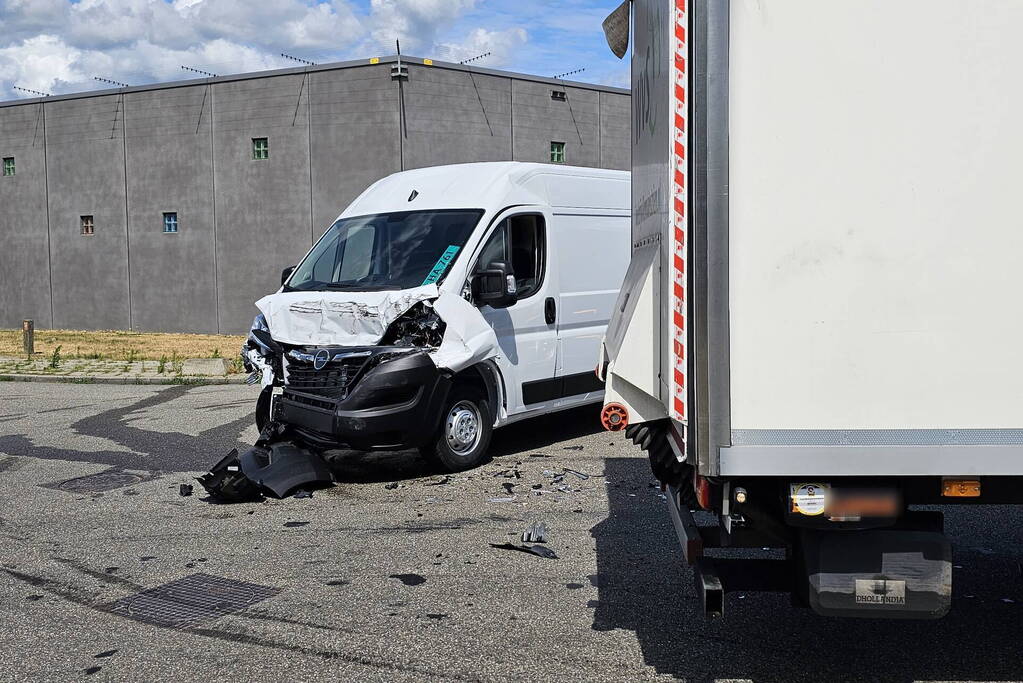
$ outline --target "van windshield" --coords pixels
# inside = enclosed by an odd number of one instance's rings
[[[285,291],[303,290],[307,291],[404,289],[439,283],[483,215],[483,210],[439,210],[380,214],[340,219],[328,230],[294,272],[285,287]]]

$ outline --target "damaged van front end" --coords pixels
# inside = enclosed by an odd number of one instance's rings
[[[340,218],[285,280],[281,290],[256,302],[259,311],[242,354],[248,367],[260,376],[263,389],[256,414],[261,431],[268,423],[287,427],[293,436],[314,449],[396,450],[426,446],[435,436],[456,374],[497,354],[497,338],[477,307],[464,298],[461,286],[454,293],[440,288],[485,212],[469,209],[412,211]]]

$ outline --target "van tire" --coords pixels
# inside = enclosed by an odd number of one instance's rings
[[[488,451],[493,431],[493,419],[488,399],[478,389],[465,385],[455,385],[450,392],[441,415],[441,421],[433,440],[419,449],[424,458],[448,472],[459,472],[477,467],[489,459]]]

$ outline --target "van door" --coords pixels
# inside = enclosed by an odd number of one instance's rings
[[[630,218],[627,212],[616,214],[593,215],[585,214],[557,214],[553,216],[559,246],[549,268],[558,281],[557,319],[558,347],[557,373],[563,405],[580,404],[598,400],[602,397],[604,387],[593,372],[598,361],[600,345],[628,267],[630,258]]]
[[[511,264],[515,276],[518,295],[517,303],[507,308],[497,310],[485,305],[480,311],[495,331],[502,352],[497,362],[506,386],[508,415],[545,410],[556,397],[549,391],[556,374],[557,344],[556,321],[551,315],[549,302],[557,298],[557,279],[551,276],[548,267],[550,248],[547,216],[539,209],[518,208],[503,215],[495,222],[474,262],[472,273],[485,268],[492,262],[501,261]]]

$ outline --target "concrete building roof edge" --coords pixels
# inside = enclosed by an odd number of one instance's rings
[[[279,76],[398,63],[399,56],[393,55],[386,57],[380,57],[377,63],[371,63],[370,58],[290,68],[234,74],[209,78],[188,79],[120,88],[108,88],[91,91],[4,101],[0,101],[0,108],[49,102],[91,98],[116,94],[141,92],[256,79]],[[401,61],[411,64],[491,76],[510,78],[558,86],[627,95],[631,94],[630,89],[572,81],[563,80],[516,72],[491,69],[435,60],[428,66],[423,58],[402,55]]]

